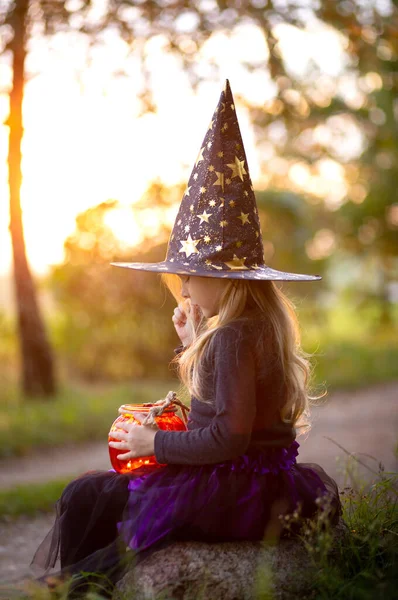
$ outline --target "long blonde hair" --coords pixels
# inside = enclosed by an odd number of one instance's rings
[[[291,424],[302,433],[307,432],[310,427],[310,405],[326,395],[326,391],[319,396],[311,396],[310,391],[313,369],[309,359],[313,356],[301,349],[301,338],[298,320],[293,302],[282,292],[272,280],[262,280],[228,279],[220,299],[219,315],[208,319],[203,318],[196,328],[193,342],[186,350],[174,359],[178,366],[178,376],[190,394],[203,401],[201,386],[204,360],[210,350],[213,337],[217,330],[240,318],[247,303],[259,310],[260,319],[269,326],[264,328],[264,345],[269,345],[271,333],[277,359],[281,367],[286,388],[286,401],[280,409],[281,420]],[[181,281],[178,275],[162,273],[162,280],[178,303],[186,302],[181,295]],[[261,363],[261,354],[258,358]]]

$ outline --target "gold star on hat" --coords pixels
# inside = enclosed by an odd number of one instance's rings
[[[247,269],[249,268],[245,266],[244,262],[246,259],[246,257],[242,258],[238,258],[234,253],[233,260],[225,263],[231,270],[238,270]]]
[[[199,239],[195,240],[192,239],[190,233],[187,240],[179,240],[183,247],[178,251],[180,252],[184,252],[186,253],[186,257],[188,257],[192,254],[199,253],[199,251],[196,247],[200,240]]]

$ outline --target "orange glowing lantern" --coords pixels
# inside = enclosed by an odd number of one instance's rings
[[[178,400],[174,392],[169,392],[165,400],[161,400],[155,403],[135,404],[130,404],[122,405],[119,409],[120,414],[113,423],[110,430],[108,441],[119,441],[112,437],[111,432],[121,430],[119,426],[121,422],[131,422],[141,425],[145,425],[155,423],[161,430],[172,430],[181,431],[187,429],[186,424],[187,423],[186,412],[190,410]],[[162,467],[163,465],[157,462],[155,456],[138,457],[127,461],[118,460],[117,455],[125,453],[122,450],[109,447],[110,460],[113,467],[118,473],[128,473],[142,467]],[[181,408],[182,420],[176,413],[179,406]]]

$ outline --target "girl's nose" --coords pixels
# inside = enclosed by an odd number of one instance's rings
[[[181,287],[181,296],[184,298],[189,298],[189,296],[187,288],[185,287],[185,283],[183,283]]]

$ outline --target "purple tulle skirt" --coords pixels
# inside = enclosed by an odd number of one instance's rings
[[[231,461],[201,466],[173,465],[131,477],[128,485],[129,495],[123,519],[117,525],[119,533],[130,548],[139,552],[150,548],[166,538],[203,540],[211,542],[241,540],[263,540],[265,531],[271,527],[274,532],[280,523],[279,515],[293,512],[301,504],[302,517],[311,517],[317,509],[316,498],[329,493],[331,497],[334,517],[339,515],[341,511],[337,485],[318,464],[296,463],[299,443],[295,441],[287,448],[271,448],[266,451],[253,451]]]
[[[122,475],[111,471],[86,473],[68,484],[57,504],[57,514],[54,526],[38,549],[32,563],[46,569],[54,567],[59,557],[61,570],[57,574],[73,574],[82,571],[103,571],[115,582],[122,574],[122,557],[127,553],[138,561],[168,544],[180,540],[196,540],[214,542],[247,540],[258,541],[270,535],[285,536],[280,516],[291,513],[299,507],[301,516],[305,518],[313,517],[319,508],[316,498],[327,495],[330,500],[332,522],[336,522],[342,511],[336,482],[316,463],[297,463],[299,443],[295,440],[289,447],[252,450],[233,460],[201,466],[173,465]]]

